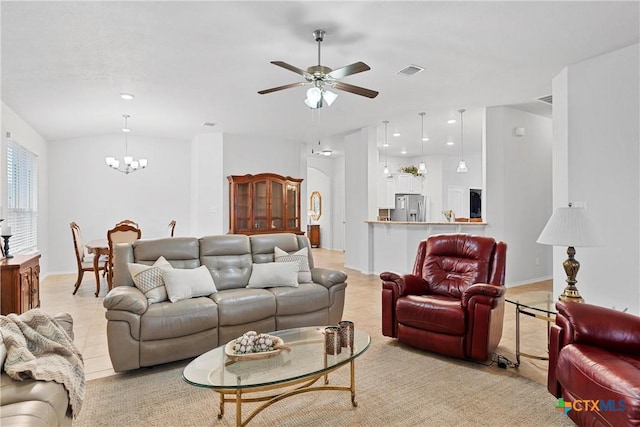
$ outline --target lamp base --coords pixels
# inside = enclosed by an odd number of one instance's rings
[[[567,286],[559,297],[558,299],[561,301],[566,302],[573,302],[584,303],[585,301],[584,300],[579,293],[578,289],[574,286],[572,289],[570,286]]]
[[[575,248],[571,246],[567,250],[568,259],[563,262],[563,266],[567,277],[566,281],[567,285],[562,293],[559,297],[559,301],[584,303],[584,301],[575,285],[577,282],[576,277],[580,267],[580,263],[575,258]]]

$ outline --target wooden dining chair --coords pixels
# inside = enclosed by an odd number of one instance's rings
[[[74,285],[73,295],[76,294],[82,281],[85,270],[95,272],[93,259],[94,255],[90,255],[86,253],[84,244],[83,243],[80,228],[77,223],[71,221],[70,226],[72,234],[77,264],[78,274],[76,282]],[[104,256],[100,261],[99,259],[98,270],[106,274],[107,260]],[[99,288],[99,282],[95,285]]]
[[[128,219],[124,219],[116,224],[116,226],[125,224],[132,225],[137,228],[139,228],[139,226],[137,222]]]
[[[124,223],[126,224],[119,223],[107,232],[107,236],[109,251],[107,266],[108,289],[111,290],[113,281],[113,249],[115,244],[124,243],[131,243],[141,238],[141,230],[137,227],[131,224]]]
[[[168,228],[170,236],[170,237],[174,237],[174,230],[176,225],[176,221],[174,220],[173,220],[169,223]]]

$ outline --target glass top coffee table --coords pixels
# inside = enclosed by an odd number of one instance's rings
[[[552,295],[552,292],[546,291],[531,291],[508,297],[504,301],[515,305],[516,311],[516,367],[520,365],[520,360],[521,356],[533,359],[544,360],[548,360],[548,356],[542,356],[525,353],[520,350],[520,314],[522,314],[542,320],[547,321],[547,341],[551,322],[555,322],[555,317],[556,313],[555,306],[555,300]]]
[[[244,426],[260,412],[272,404],[287,397],[311,391],[322,390],[338,390],[350,392],[352,405],[357,406],[355,399],[355,359],[367,350],[370,344],[370,336],[365,332],[355,328],[353,348],[342,348],[338,355],[329,355],[325,353],[324,327],[307,327],[278,331],[268,333],[283,338],[284,343],[290,346],[291,351],[282,350],[278,355],[269,358],[254,360],[233,360],[225,354],[225,344],[199,356],[186,366],[183,372],[183,379],[189,384],[210,389],[219,394],[219,419],[224,416],[224,403],[236,402],[236,426]],[[328,374],[347,364],[350,365],[350,386],[329,385]],[[242,420],[242,402],[264,402],[246,417]],[[260,393],[260,395],[245,396],[250,393]],[[323,377],[321,384],[314,385]]]

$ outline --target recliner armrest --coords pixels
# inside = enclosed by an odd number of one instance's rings
[[[425,294],[428,289],[428,284],[423,278],[410,274],[401,276],[395,273],[389,272],[384,272],[379,275],[383,282],[383,289],[389,289],[396,288],[398,296],[409,295],[420,295]]]
[[[487,302],[492,303],[496,299],[500,298],[505,295],[506,290],[504,286],[500,286],[488,284],[477,283],[471,286],[464,291],[461,299],[463,307],[467,307],[469,302],[472,297],[478,296],[482,296],[487,297]]]
[[[607,308],[584,303],[564,302],[557,302],[558,317],[556,323],[564,327],[564,345],[571,343],[580,343],[605,348],[611,351],[634,354],[640,354],[640,316],[635,315]]]
[[[128,286],[119,286],[113,288],[107,295],[104,300],[103,305],[107,310],[119,310],[131,312],[140,315],[146,312],[148,305],[147,297],[137,288]]]
[[[335,285],[346,282],[347,274],[342,271],[333,269],[325,268],[321,268],[315,267],[311,269],[311,274],[313,282],[325,286],[326,288],[330,288]]]

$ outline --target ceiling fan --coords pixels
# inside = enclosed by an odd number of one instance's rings
[[[324,30],[318,29],[313,32],[313,36],[318,44],[318,65],[309,67],[305,70],[296,67],[282,61],[271,61],[271,63],[291,71],[304,77],[306,81],[289,84],[259,91],[258,94],[266,94],[282,90],[310,84],[313,86],[307,91],[307,97],[304,102],[311,108],[322,108],[324,101],[330,106],[338,95],[328,90],[327,87],[352,93],[370,98],[375,98],[379,92],[339,81],[341,78],[358,73],[370,70],[369,66],[362,62],[358,62],[333,70],[331,68],[321,65],[321,44],[326,34]]]

